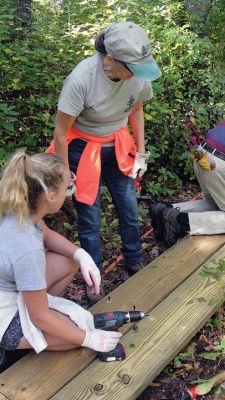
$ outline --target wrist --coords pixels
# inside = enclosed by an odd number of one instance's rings
[[[79,248],[77,249],[76,249],[73,255],[73,257],[74,261],[76,261],[80,262],[82,258],[86,252],[84,249],[80,248]]]
[[[88,332],[82,329],[78,328],[79,330],[80,331],[78,336],[79,336],[77,339],[77,344],[82,347],[84,342],[85,342],[86,334]]]
[[[149,158],[150,152],[149,151],[142,153],[138,151],[136,153],[137,158],[138,157],[144,159],[148,159]]]
[[[145,147],[143,146],[138,147],[140,146],[137,147],[137,152],[141,154],[145,154],[146,152]]]
[[[85,333],[83,342],[81,344],[82,347],[89,347],[90,349],[90,345],[92,340],[92,331],[84,331],[84,333]]]

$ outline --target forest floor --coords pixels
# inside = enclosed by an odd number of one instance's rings
[[[137,400],[182,400],[189,399],[183,391],[195,385],[203,379],[208,379],[222,371],[225,370],[225,340],[223,343],[223,337],[225,334],[225,315],[224,309],[214,315],[211,319],[192,340],[186,348],[171,362],[145,391],[139,396]],[[118,231],[118,221],[109,196],[105,192],[103,203],[102,229],[101,233],[102,239],[102,246],[105,272],[102,277],[102,284],[105,295],[106,295],[129,278],[130,274],[126,269],[122,259],[118,263],[118,258],[121,254],[120,247],[121,243]],[[149,263],[166,249],[156,243],[151,228],[151,221],[148,210],[148,202],[140,200],[139,205],[140,222],[142,238],[142,247],[144,251],[145,265]],[[71,202],[67,202],[63,208],[55,218],[50,217],[46,222],[53,228],[78,244],[76,224],[76,216]],[[95,303],[89,301],[86,295],[85,285],[81,275],[79,273],[74,279],[67,289],[65,297],[82,305],[83,307],[88,308]],[[198,187],[193,184],[188,184],[180,190],[175,191],[172,196],[166,198],[156,199],[159,201],[165,201],[172,203],[186,201],[192,199],[198,192]],[[225,385],[221,385],[211,390],[208,394],[201,396],[201,400],[225,400]],[[220,349],[214,349],[217,345],[221,345]]]

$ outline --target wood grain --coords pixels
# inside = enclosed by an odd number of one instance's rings
[[[121,341],[127,350],[127,358],[124,362],[106,363],[102,363],[97,359],[50,400],[96,400],[100,398],[102,400],[135,400],[137,397],[190,340],[194,335],[205,323],[214,312],[218,306],[218,300],[222,301],[217,282],[212,282],[207,278],[200,276],[199,271],[197,271],[191,276],[154,309],[149,317],[142,321],[138,325],[138,332],[130,331],[123,337]],[[220,259],[225,257],[225,247],[216,253],[215,259]],[[225,276],[222,281],[225,285]]]
[[[160,256],[151,263],[120,286],[111,293],[111,302],[109,303],[106,297],[90,309],[94,313],[118,309],[123,310],[133,309],[134,304],[137,309],[148,311],[152,309],[158,304],[195,271],[198,267],[221,247],[225,242],[225,235],[217,235],[209,237],[203,236],[187,237],[178,243]],[[37,356],[33,351],[17,362],[0,375],[0,382],[1,392],[11,400],[47,400],[56,393],[95,359],[95,353],[87,349],[83,349],[66,352],[43,352]],[[125,332],[131,329],[131,325],[127,325],[122,329]]]
[[[2,394],[0,392],[0,400],[10,400]]]

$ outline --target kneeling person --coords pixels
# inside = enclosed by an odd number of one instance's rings
[[[188,233],[192,235],[209,235],[225,233],[225,121],[222,122],[210,131],[209,131],[201,145],[199,151],[203,152],[204,159],[195,159],[194,166],[194,172],[204,195],[204,199],[174,204],[173,206],[162,203],[159,203],[150,205],[150,214],[155,234],[156,240],[163,242],[168,247],[172,246],[178,239]]]

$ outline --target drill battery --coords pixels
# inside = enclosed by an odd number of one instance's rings
[[[116,348],[109,352],[105,352],[103,353],[99,352],[98,354],[100,361],[107,362],[117,361],[121,361],[125,359],[126,357],[125,349],[123,345],[120,343],[118,343],[116,347]]]

